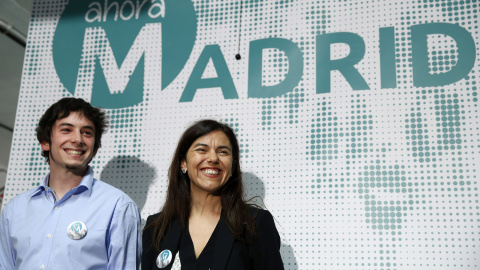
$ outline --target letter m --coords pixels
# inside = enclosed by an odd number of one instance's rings
[[[161,89],[161,46],[162,42],[161,37],[161,23],[154,23],[150,24],[146,24],[140,31],[127,53],[123,61],[114,52],[106,33],[102,27],[95,27],[87,28],[85,32],[82,54],[75,89],[75,96],[79,97],[91,102],[93,106],[98,106],[106,108],[119,108],[131,106],[138,104],[143,101],[144,89],[149,90]],[[114,48],[120,48],[125,45],[119,44],[115,44]],[[115,42],[121,42],[117,38]],[[121,61],[121,65],[117,64]]]

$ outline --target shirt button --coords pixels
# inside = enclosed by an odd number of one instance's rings
[[[55,210],[59,210],[59,207],[57,206],[56,205]]]
[[[42,265],[41,264],[40,269],[44,269],[45,267],[46,266]]]
[[[52,235],[50,234],[48,234],[47,237],[48,238],[50,239]]]

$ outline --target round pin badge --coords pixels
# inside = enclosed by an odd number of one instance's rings
[[[72,239],[77,240],[81,239],[85,237],[87,233],[87,227],[83,222],[79,221],[75,221],[71,223],[70,223],[67,228],[67,235]]]
[[[168,265],[169,265],[172,260],[172,252],[169,250],[163,250],[158,256],[156,260],[156,264],[158,268],[164,268]]]

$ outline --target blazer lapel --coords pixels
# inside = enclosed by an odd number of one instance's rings
[[[213,258],[212,262],[213,264],[211,270],[222,270],[226,268],[234,242],[234,239],[231,232],[226,223],[226,218],[224,213],[222,212],[220,221],[218,225],[219,227],[217,232],[216,241],[215,245]]]
[[[172,256],[176,255],[178,251],[181,237],[182,233],[182,228],[180,220],[176,220],[171,223],[168,233],[167,232],[164,239],[161,243],[160,246],[160,253],[164,250],[169,250],[172,252]],[[170,270],[173,264],[175,258],[173,256],[171,263],[164,268],[161,269],[163,270]]]

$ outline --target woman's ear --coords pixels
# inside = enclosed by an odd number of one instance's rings
[[[181,162],[181,171],[185,174],[187,171],[187,166],[186,159],[183,159]]]

